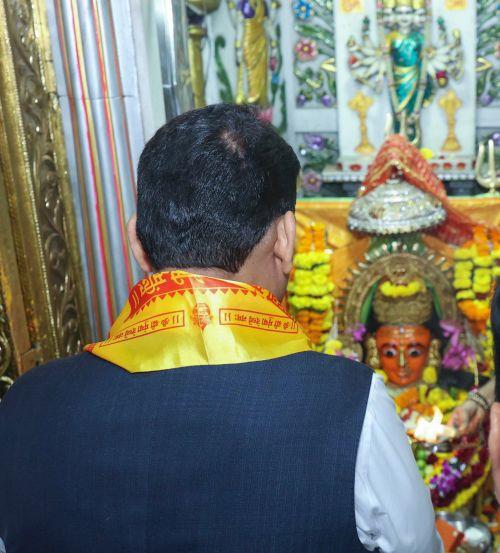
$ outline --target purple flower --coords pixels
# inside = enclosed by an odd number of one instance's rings
[[[296,103],[298,107],[303,107],[307,101],[307,99],[305,95],[303,94],[299,94],[296,99]]]
[[[355,327],[350,328],[346,331],[347,333],[352,335],[354,341],[358,343],[362,342],[367,330],[365,325],[361,323],[357,323]]]
[[[303,176],[303,185],[304,189],[310,192],[314,192],[316,193],[320,191],[322,183],[322,180],[320,175],[314,171],[307,171]]]
[[[495,146],[500,146],[500,132],[495,132],[491,135],[491,139],[493,140]]]
[[[460,335],[463,331],[462,326],[453,321],[447,320],[440,321],[440,326],[443,332],[444,337],[450,339],[451,345],[455,346],[459,344]]]
[[[485,107],[489,105],[493,101],[493,97],[489,94],[488,93],[484,93],[480,96],[479,100],[480,104]]]
[[[475,351],[469,346],[460,343],[456,345],[450,345],[443,358],[442,363],[444,368],[455,371],[465,368],[469,365],[470,361],[475,358]]]
[[[242,13],[245,19],[253,18],[255,16],[255,12],[253,9],[249,0],[241,0],[238,5],[238,8]]]
[[[330,107],[332,103],[332,100],[330,96],[326,94],[322,96],[321,100],[322,104],[326,107]]]
[[[445,368],[456,371],[467,367],[471,360],[475,358],[474,350],[470,347],[460,342],[460,338],[462,334],[463,330],[462,326],[453,321],[441,321],[440,324],[443,334],[447,338],[449,338],[450,344],[444,355],[442,363]]]
[[[440,474],[433,477],[430,482],[432,487],[437,489],[441,497],[445,497],[452,493],[456,493],[458,490],[458,485],[462,475],[461,471],[452,468],[446,460],[443,464],[442,469]]]
[[[323,136],[307,133],[303,135],[306,143],[309,148],[316,151],[320,151],[324,149],[326,144],[326,140]]]

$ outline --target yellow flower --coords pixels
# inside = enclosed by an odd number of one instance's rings
[[[321,264],[316,266],[315,266],[313,270],[314,275],[318,275],[322,274],[325,275],[329,275],[330,273],[331,268],[329,264]]]
[[[309,296],[320,297],[325,296],[330,294],[333,289],[333,283],[328,283],[322,286],[319,286],[311,284],[307,285],[300,285],[294,284],[290,287],[288,287],[288,291],[296,295],[303,296]]]
[[[482,278],[487,277],[491,277],[491,269],[489,268],[477,268],[474,273],[474,278],[478,277]]]
[[[492,258],[495,259],[500,259],[500,249],[494,249],[492,253]]]
[[[326,275],[320,274],[314,274],[313,272],[312,278],[312,282],[316,285],[323,285],[327,283],[328,282],[328,278]]]
[[[424,147],[419,149],[421,150],[420,151],[425,160],[427,160],[427,161],[433,158],[434,157],[434,153],[431,149]]]
[[[462,390],[458,391],[457,400],[459,403],[463,403],[468,397],[468,393],[466,391]]]
[[[292,296],[288,299],[288,303],[297,310],[306,309],[310,308],[312,306],[312,302],[313,298],[306,296]]]
[[[492,272],[492,273],[495,278],[500,277],[500,266],[496,267],[493,267]]]
[[[454,259],[459,260],[467,260],[471,259],[476,255],[477,251],[477,250],[474,245],[473,247],[469,248],[457,248],[454,252]]]
[[[418,293],[423,290],[423,285],[421,281],[417,280],[414,280],[406,285],[395,285],[388,281],[386,281],[380,286],[380,290],[382,294],[388,297],[407,297],[412,296]]]
[[[311,307],[316,311],[325,311],[331,306],[332,300],[329,296],[324,298],[311,298]]]
[[[444,399],[447,394],[441,388],[435,387],[437,388],[434,388],[429,392],[427,396],[427,400],[430,405],[436,405],[441,401]]]
[[[319,341],[320,344],[325,344],[327,342],[328,338],[328,334],[325,333],[320,336]]]
[[[438,402],[437,406],[442,411],[440,412],[445,413],[454,409],[456,405],[456,402],[450,397],[448,397]]]
[[[454,280],[453,284],[454,288],[458,290],[471,288],[470,287],[472,286],[472,281],[469,279],[462,278],[464,279],[458,279]]]
[[[428,390],[428,386],[425,384],[423,384],[418,387],[419,397],[419,403],[424,404],[425,404],[426,400],[426,395]]]
[[[472,300],[476,298],[475,294],[472,290],[468,289],[466,290],[462,290],[458,292],[457,292],[456,296],[457,300],[465,300],[469,299]]]
[[[455,272],[462,270],[469,271],[473,270],[473,265],[472,261],[459,261],[455,263]]]
[[[334,339],[326,340],[324,352],[327,354],[334,355],[341,351],[343,346],[342,342],[340,340]]]
[[[490,283],[486,284],[476,283],[476,281],[473,285],[473,290],[475,293],[482,294],[488,293],[490,289]]]
[[[478,274],[480,275],[475,274],[473,280],[476,283],[486,284],[490,284],[491,282],[491,274],[489,271],[488,274]]]
[[[428,366],[424,369],[423,374],[423,380],[426,384],[431,385],[436,383],[437,381],[437,377],[438,377],[436,368],[432,366]]]
[[[313,274],[308,270],[298,269],[295,271],[294,278],[294,282],[297,284],[309,284],[311,283],[313,278]]]
[[[331,253],[324,251],[312,251],[314,252],[297,253],[294,257],[294,266],[299,269],[311,269],[317,265],[321,265],[329,262],[331,258]]]
[[[373,371],[383,379],[384,384],[387,383],[388,379],[387,375],[384,370],[377,369],[377,370]]]
[[[466,271],[458,271],[454,273],[454,280],[459,281],[467,281],[472,279],[472,272],[470,271],[464,272]]]
[[[323,331],[327,331],[331,329],[333,322],[332,317],[333,316],[327,315],[321,327],[322,332]]]
[[[492,264],[492,259],[491,255],[487,255],[489,256],[481,256],[474,257],[474,264],[478,267],[490,267]]]

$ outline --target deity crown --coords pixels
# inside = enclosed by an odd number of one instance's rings
[[[430,292],[426,286],[414,294],[404,297],[390,297],[384,294],[379,286],[376,292],[373,304],[373,309],[376,319],[380,324],[391,325],[409,324],[412,325],[421,325],[430,320],[432,316],[433,299]]]
[[[382,0],[382,4],[384,8],[389,9],[393,9],[397,7],[410,7],[416,10],[419,9],[425,8],[426,0]]]
[[[426,7],[426,1],[424,0],[412,0],[412,6],[414,10],[422,9]]]

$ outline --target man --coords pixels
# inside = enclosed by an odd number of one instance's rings
[[[135,286],[107,341],[89,346],[86,353],[36,368],[18,380],[0,405],[0,533],[8,552],[188,552],[353,552],[378,549],[384,552],[440,552],[429,495],[417,471],[403,428],[381,383],[365,365],[311,351],[306,337],[276,299],[284,296],[294,253],[295,228],[294,211],[299,163],[293,151],[271,126],[257,119],[249,108],[216,104],[178,117],[160,129],[145,147],[138,168],[138,209],[129,229],[133,252],[145,271],[155,273]]]

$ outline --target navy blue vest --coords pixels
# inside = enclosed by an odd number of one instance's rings
[[[50,363],[29,372],[16,382],[0,405],[0,532],[8,553],[141,553],[188,552],[258,553],[347,553],[365,551],[357,537],[354,508],[354,478],[357,449],[371,382],[371,369],[348,360],[307,352],[262,362],[188,368],[133,374],[87,353]]]

